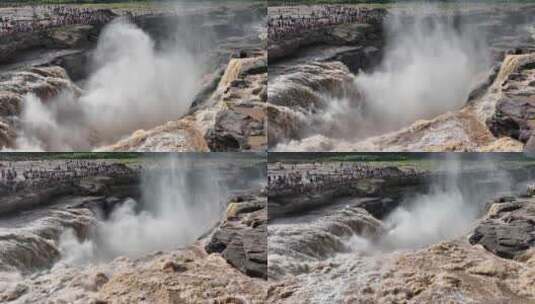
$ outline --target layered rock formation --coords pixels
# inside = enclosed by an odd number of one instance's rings
[[[374,25],[366,24],[344,24],[342,25],[326,27],[307,32],[301,35],[287,39],[276,41],[270,41],[268,48],[269,58],[270,62],[275,62],[290,57],[299,51],[315,45],[340,45],[338,46],[357,44],[367,40],[367,46],[380,46],[383,42],[383,35],[382,28]],[[368,65],[362,64],[363,68]],[[367,61],[363,61],[362,63],[367,63]],[[343,54],[338,54],[342,56]]]
[[[497,136],[507,136],[518,140],[525,143],[530,139],[533,127],[531,121],[533,120],[535,88],[535,53],[521,55],[510,55],[505,58],[502,70],[497,80],[501,82],[501,95],[496,102],[494,114],[487,121],[490,130]]]
[[[533,247],[535,247],[535,200],[532,198],[512,198],[504,198],[491,204],[486,216],[478,225],[469,239],[470,243],[474,245],[479,244],[489,251],[498,256],[509,259],[516,259],[524,255]]]
[[[19,33],[15,35],[9,35],[0,37],[0,64],[11,63],[26,52],[30,52],[38,49],[42,50],[75,49],[84,49],[96,43],[101,26],[83,25],[76,25],[49,29],[41,31],[37,31],[26,33]],[[110,10],[110,16],[116,16]]]
[[[229,204],[223,221],[212,235],[208,243],[205,247],[207,253],[220,253],[227,262],[248,276],[267,279],[267,198],[260,193],[261,197],[251,196],[239,196],[232,200]]]

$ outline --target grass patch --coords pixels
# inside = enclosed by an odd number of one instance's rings
[[[31,152],[17,152],[15,153],[0,153],[0,162],[27,161],[65,160],[116,160],[122,163],[129,164],[145,160],[160,160],[177,156],[182,157],[187,160],[192,160],[202,166],[207,165],[212,165],[229,164],[239,166],[256,166],[265,162],[265,153],[149,153],[127,152]]]
[[[61,160],[82,159],[86,160],[97,159],[140,159],[143,155],[142,153],[124,152],[104,152],[100,153],[82,152],[65,153],[45,152],[19,152],[15,153],[0,153],[0,161],[16,161],[39,160]]]
[[[472,3],[477,4],[501,4],[499,3],[508,4],[523,3],[527,4],[529,3],[533,3],[533,0],[466,0],[462,1],[456,0],[437,0],[433,1],[429,0],[372,0],[374,1],[366,0],[268,0],[268,4],[271,6],[297,5],[318,4],[390,4],[413,3],[431,3],[442,4],[446,3],[457,4],[468,4]]]
[[[462,161],[463,166],[467,166],[472,168],[483,167],[488,165],[487,161],[491,161],[501,168],[510,169],[531,165],[535,165],[535,158],[529,157],[522,153],[485,153],[484,157],[481,153],[271,153],[268,157],[269,163],[283,162],[291,164],[317,162],[321,163],[326,162],[362,162],[375,165],[403,167],[415,167],[429,170],[436,169],[445,164],[445,161],[452,160]]]

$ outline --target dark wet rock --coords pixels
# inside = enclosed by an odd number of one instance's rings
[[[475,229],[469,240],[472,245],[479,244],[489,251],[501,257],[511,259],[520,256],[535,245],[535,198],[520,198],[513,201],[509,199],[503,201],[498,201],[492,204],[486,216]]]
[[[262,102],[267,102],[268,98],[268,94],[267,87],[263,87],[258,94],[260,97]]]
[[[511,137],[525,143],[529,140],[535,127],[535,89],[529,86],[529,83],[535,80],[535,53],[528,54],[508,56],[503,63],[502,70],[506,71],[499,77],[502,94],[496,103],[494,114],[487,121],[487,125],[492,133],[497,137],[504,136]]]
[[[370,213],[370,214],[376,218],[381,219],[387,215],[397,207],[398,207],[400,203],[390,198],[381,198],[383,199],[370,200],[362,202],[358,206],[364,209]]]
[[[332,58],[335,61],[339,61],[346,65],[351,72],[355,74],[359,73],[362,70],[366,71],[378,65],[382,59],[382,51],[378,48],[370,46],[371,47],[365,47],[354,50],[347,51],[336,54],[336,56]]]
[[[58,57],[51,61],[49,64],[59,66],[65,69],[69,76],[72,81],[78,81],[84,79],[88,77],[90,72],[90,53],[83,51],[78,52]]]
[[[527,142],[531,135],[532,131],[535,126],[532,121],[535,117],[535,99],[521,98],[512,98],[504,97],[497,102],[495,115],[488,121],[489,128],[493,134],[500,136],[508,136],[519,140],[523,142]]]
[[[208,133],[206,137],[207,144],[212,151],[236,151],[248,149],[247,142],[247,138],[253,129],[260,127],[255,119],[247,115],[231,110],[224,110],[217,114],[214,128],[210,131]]]
[[[0,214],[3,215],[42,206],[49,202],[56,197],[73,193],[75,188],[71,185],[65,184],[58,184],[56,185],[52,185],[48,188],[37,191],[31,191],[29,192],[25,191],[21,193],[3,193],[0,199]]]
[[[232,134],[221,132],[217,132],[212,129],[207,132],[205,138],[209,147],[211,151],[230,152],[235,152],[240,150],[240,143]]]
[[[220,253],[227,262],[244,273],[252,277],[256,277],[267,279],[267,206],[266,197],[250,197],[242,201],[234,201],[230,203],[226,213],[224,222],[219,226],[212,236],[205,248],[208,253]]]

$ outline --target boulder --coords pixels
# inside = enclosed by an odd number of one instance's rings
[[[500,200],[491,205],[487,215],[474,230],[473,234],[469,237],[469,241],[472,245],[479,244],[489,251],[501,257],[510,259],[518,257],[525,253],[526,251],[535,246],[535,198],[522,198],[512,201],[510,199]]]
[[[239,202],[235,201],[230,204],[226,214],[226,218],[222,224],[218,227],[205,248],[208,253],[220,253],[227,262],[242,272],[249,276],[267,279],[267,200],[265,196],[252,198]]]
[[[237,151],[247,149],[247,137],[254,129],[263,129],[263,125],[250,116],[231,110],[224,110],[217,113],[214,127],[207,132],[206,139],[209,148],[213,151]]]
[[[535,52],[530,54],[510,55],[505,59],[500,72],[497,77],[498,84],[502,93],[496,103],[494,114],[487,119],[487,124],[491,132],[496,136],[506,136],[511,137],[525,143],[529,140],[535,127],[535,89],[529,85],[535,80]]]
[[[535,117],[535,99],[523,98],[517,98],[505,97],[498,100],[496,107],[496,111],[493,117],[488,122],[489,128],[493,134],[500,136],[508,136],[519,140],[523,142],[527,142],[531,136],[535,124],[532,122]]]

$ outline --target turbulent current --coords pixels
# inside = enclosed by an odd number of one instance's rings
[[[265,195],[261,191],[265,186],[265,158],[252,153],[247,155],[174,153],[110,160],[20,160],[8,162],[9,170],[20,174],[15,187],[7,187],[4,179],[0,185],[0,302],[21,303],[65,302],[82,304],[105,298],[118,300],[115,288],[123,292],[125,302],[135,302],[144,297],[150,303],[159,303],[170,287],[185,286],[195,294],[196,299],[206,296],[207,286],[219,294],[210,297],[218,298],[223,287],[213,286],[226,279],[240,283],[223,294],[245,291],[252,300],[258,298],[259,276],[266,273],[265,254],[257,250],[266,247],[265,234]],[[244,257],[221,252],[220,245],[231,241],[245,243],[252,257]],[[241,246],[229,250],[232,254],[240,253]],[[214,277],[214,273],[226,273],[225,278]],[[101,287],[111,280],[107,290]],[[245,268],[235,263],[248,263]],[[255,270],[256,277],[248,274]]]
[[[139,256],[148,252],[186,246],[214,226],[220,218],[223,211],[225,198],[228,194],[228,190],[224,184],[220,183],[221,177],[218,172],[195,171],[193,167],[184,161],[173,159],[169,161],[168,168],[146,172],[141,185],[143,195],[139,201],[132,199],[127,199],[111,212],[104,221],[99,222],[94,226],[88,239],[81,242],[74,241],[75,234],[70,230],[65,231],[62,235],[59,243],[63,261],[67,263],[91,263],[99,260],[106,261],[119,256]]]
[[[498,169],[492,161],[481,160],[479,173],[468,173],[461,162],[450,160],[440,169],[442,173],[432,178],[431,183],[420,190],[405,190],[390,203],[398,206],[381,218],[372,216],[379,208],[368,202],[379,202],[376,197],[358,197],[337,199],[333,204],[301,214],[272,219],[269,227],[269,276],[281,285],[281,298],[287,293],[287,303],[343,303],[364,299],[380,288],[385,288],[390,272],[397,268],[396,260],[403,256],[444,241],[461,238],[469,233],[477,219],[484,214],[490,199],[526,190],[526,183],[533,180],[534,176],[513,177],[509,172]]]
[[[227,82],[223,82],[223,75],[240,52],[249,64],[263,61],[262,39],[265,39],[264,14],[261,3],[233,5],[229,8],[225,6],[211,6],[206,10],[196,5],[181,7],[178,0],[176,9],[154,7],[159,13],[141,14],[136,18],[114,15],[114,20],[102,26],[69,26],[60,28],[55,32],[44,32],[41,39],[61,40],[57,51],[50,51],[39,45],[39,50],[48,54],[40,61],[26,59],[22,51],[21,55],[11,60],[13,64],[0,66],[0,116],[2,124],[0,144],[6,150],[29,151],[79,151],[98,150],[203,151],[208,150],[205,135],[215,122],[215,117],[221,109],[215,106],[227,92],[218,86],[229,86],[234,78],[250,76],[233,70],[227,73]],[[246,98],[240,95],[255,95],[251,102],[259,100],[265,83],[255,75],[259,73],[238,61],[233,65],[239,69],[249,68],[254,82],[229,95],[236,99]],[[62,39],[79,39],[70,45]],[[206,110],[198,120],[195,115],[202,110]],[[247,89],[259,85],[260,89],[255,88],[251,94]],[[264,115],[261,111],[255,117]],[[140,134],[146,134],[142,140]]]
[[[16,304],[35,300],[39,295],[39,288],[50,289],[50,298],[73,298],[78,292],[97,291],[94,287],[73,283],[67,286],[62,283],[65,278],[74,276],[78,273],[91,278],[97,268],[109,275],[120,270],[113,267],[131,267],[123,261],[142,259],[156,252],[168,252],[188,248],[200,239],[206,239],[222,218],[230,197],[244,192],[261,189],[264,182],[262,166],[248,164],[244,166],[231,159],[225,160],[220,157],[198,159],[192,155],[160,157],[142,161],[142,169],[117,177],[98,176],[85,178],[78,186],[65,185],[68,194],[42,202],[42,207],[3,215],[0,221],[0,292],[4,296],[17,298]],[[5,210],[5,206],[20,198],[20,194],[4,196],[1,207]],[[36,197],[41,194],[43,200],[47,200],[47,195],[40,193],[30,193]],[[78,297],[76,301],[81,303],[88,299]],[[234,180],[233,176],[239,176],[245,180]],[[55,191],[60,191],[52,185],[47,186]]]
[[[473,125],[485,122],[483,118],[477,118],[480,122],[457,121],[447,117],[448,113],[456,113],[465,109],[474,95],[494,72],[501,59],[499,53],[509,51],[504,48],[504,41],[516,40],[520,47],[533,46],[533,40],[528,21],[519,16],[517,25],[509,25],[510,19],[502,16],[491,24],[484,18],[485,14],[458,13],[454,6],[448,11],[433,5],[413,6],[411,12],[391,10],[381,27],[340,27],[340,32],[351,31],[360,31],[354,41],[346,42],[349,46],[324,46],[296,52],[295,57],[282,60],[274,64],[269,89],[271,107],[270,134],[270,145],[274,151],[345,151],[408,150],[444,149],[440,145],[454,145],[455,140],[471,142],[472,146],[477,146],[470,137],[474,138],[486,136],[477,130],[459,130],[458,124]],[[332,39],[347,38],[333,30]],[[378,42],[374,38],[380,35],[383,39]],[[487,105],[492,102],[483,100]]]
[[[53,150],[81,150],[90,148],[96,144],[109,144],[137,129],[153,127],[169,120],[182,116],[189,108],[195,94],[198,90],[199,79],[204,68],[201,61],[180,45],[176,45],[163,50],[156,50],[154,41],[147,33],[126,20],[116,20],[103,30],[96,49],[92,55],[94,71],[87,80],[80,96],[65,91],[54,100],[50,100],[45,103],[34,95],[26,96],[25,105],[20,120],[22,132],[17,145],[20,149]]]
[[[135,198],[99,197],[66,197],[53,202],[53,206],[2,220],[2,245],[4,249],[0,258],[0,265],[3,270],[15,270],[25,272],[49,267],[57,262],[73,265],[108,261],[118,256],[139,256],[148,252],[185,246],[213,227],[220,218],[224,209],[225,199],[229,194],[229,188],[223,183],[217,171],[196,170],[186,161],[178,159],[170,159],[160,168],[154,168],[146,171],[139,186],[143,195]]]

